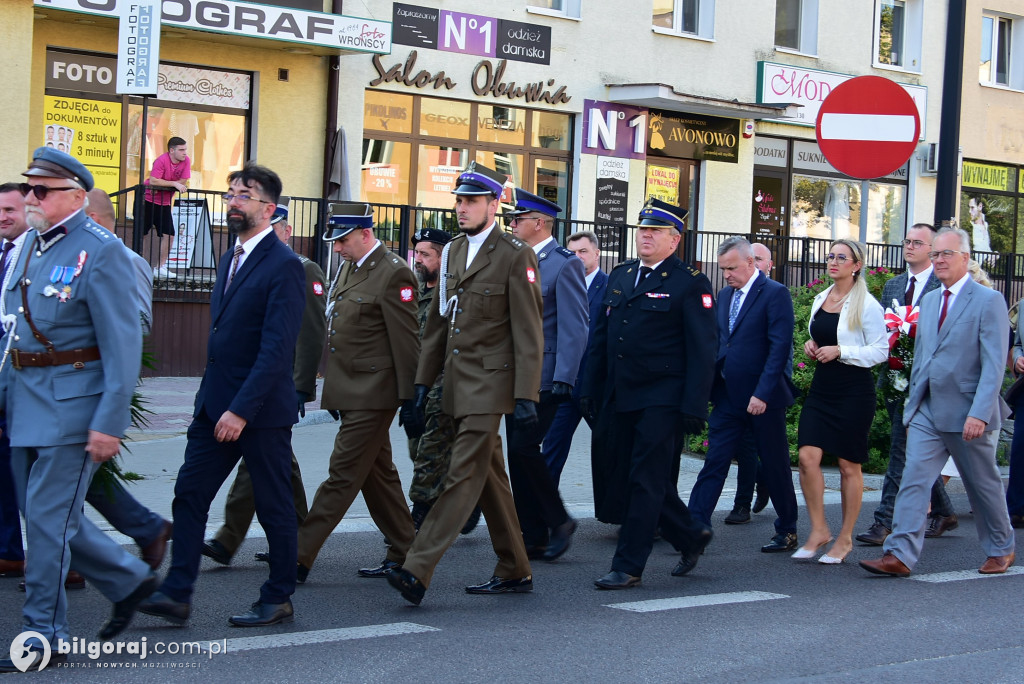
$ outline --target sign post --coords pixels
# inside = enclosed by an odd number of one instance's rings
[[[886,176],[905,164],[916,149],[920,128],[920,120],[915,102],[903,88],[894,82],[878,76],[863,76],[849,80],[836,87],[822,103],[816,122],[816,133],[819,146],[829,163],[844,174],[859,179],[872,179]]]

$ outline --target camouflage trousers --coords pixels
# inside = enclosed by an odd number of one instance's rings
[[[425,432],[419,439],[409,440],[409,452],[414,466],[413,475],[409,491],[409,498],[414,503],[433,504],[444,489],[444,483],[448,473],[455,434],[453,419],[442,411],[442,386],[438,382],[428,393],[425,408]]]

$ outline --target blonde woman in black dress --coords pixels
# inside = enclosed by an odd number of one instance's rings
[[[824,512],[824,479],[821,467],[823,452],[838,457],[841,479],[843,525],[832,547],[818,559],[822,564],[842,563],[853,546],[852,532],[861,508],[863,489],[862,464],[868,460],[868,435],[876,407],[875,383],[870,368],[886,360],[888,349],[882,306],[868,293],[864,278],[864,246],[857,242],[843,239],[834,242],[827,257],[827,270],[834,284],[819,294],[813,302],[809,326],[810,337],[804,345],[804,353],[817,363],[812,383],[801,413],[798,434],[800,480],[811,526],[805,545],[793,554],[793,558],[808,559],[833,540]]]

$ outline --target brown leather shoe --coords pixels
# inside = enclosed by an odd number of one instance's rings
[[[24,574],[25,561],[17,561],[2,559],[0,559],[0,577],[22,577]]]
[[[911,573],[910,569],[891,552],[886,552],[880,560],[867,560],[859,562],[860,566],[871,573],[899,577],[908,577]]]
[[[949,516],[935,515],[930,515],[929,524],[925,533],[925,538],[933,538],[940,537],[944,532],[956,529],[958,526],[958,520],[957,515],[953,514]]]
[[[170,521],[164,520],[161,530],[156,539],[145,547],[141,549],[141,559],[149,565],[152,569],[156,570],[161,564],[165,556],[167,545],[173,533],[173,526]]]
[[[1000,574],[1004,573],[1013,565],[1015,558],[1015,552],[1011,552],[1010,554],[1003,556],[988,557],[984,564],[979,569],[979,573],[984,574]]]
[[[886,527],[878,522],[874,522],[868,530],[863,533],[856,535],[855,539],[860,542],[868,545],[877,546],[881,546],[885,540],[891,533],[891,529]]]

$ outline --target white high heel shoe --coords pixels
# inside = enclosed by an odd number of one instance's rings
[[[794,559],[806,560],[814,557],[820,549],[833,541],[832,537],[829,538],[812,549],[805,547],[801,547],[790,556]]]

